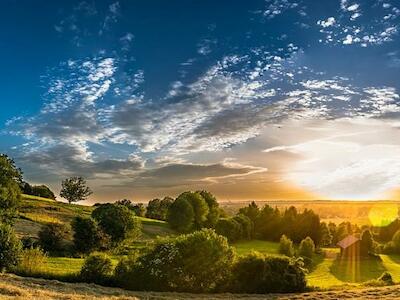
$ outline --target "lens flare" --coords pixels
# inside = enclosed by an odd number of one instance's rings
[[[370,221],[373,226],[381,227],[386,226],[393,222],[394,220],[398,218],[398,206],[394,204],[382,204],[380,205],[376,205],[371,208],[368,215]]]

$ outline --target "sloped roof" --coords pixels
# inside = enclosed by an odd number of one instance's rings
[[[344,249],[352,245],[358,241],[360,240],[356,237],[352,235],[349,235],[337,243],[338,246]]]

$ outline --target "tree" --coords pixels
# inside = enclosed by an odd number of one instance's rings
[[[367,229],[362,232],[360,242],[360,253],[363,255],[367,255],[371,252],[373,251],[373,246],[374,242],[373,237],[370,231],[370,230]]]
[[[172,291],[189,292],[209,292],[213,291],[224,283],[230,273],[232,262],[234,259],[234,249],[228,245],[226,238],[218,235],[212,230],[208,229],[203,229],[190,234],[182,235],[173,240],[161,242],[152,250],[139,258],[137,262],[133,261],[134,265],[131,269],[131,274],[125,274],[124,278],[130,278],[128,285],[123,287],[135,290]]]
[[[107,203],[99,206],[92,212],[92,217],[97,221],[103,232],[104,232],[110,236],[112,242],[115,244],[124,240],[129,237],[130,238],[135,238],[140,232],[140,221],[135,217],[133,212],[129,210],[126,206],[114,204]]]
[[[239,209],[239,213],[244,215],[250,218],[255,225],[260,214],[260,210],[256,203],[253,201],[246,207]]]
[[[187,199],[178,197],[172,204],[169,209],[167,218],[168,222],[172,229],[174,229],[180,232],[187,232],[191,230],[193,226],[194,220],[194,211],[192,206]]]
[[[219,205],[215,196],[209,192],[204,190],[202,191],[198,191],[198,192],[203,198],[206,202],[208,206],[209,210],[206,221],[204,223],[204,227],[209,228],[214,228],[218,221],[220,217],[221,211],[219,207]]]
[[[107,248],[108,237],[99,227],[97,223],[94,219],[78,216],[73,219],[71,224],[73,231],[73,240],[76,250],[82,253],[89,253],[95,250],[102,248]]]
[[[293,257],[295,253],[293,245],[293,242],[284,235],[282,235],[280,240],[279,249],[279,253],[285,255],[289,257]]]
[[[62,188],[60,194],[60,196],[68,200],[69,203],[81,201],[85,200],[89,196],[93,193],[92,192],[90,188],[86,186],[86,181],[81,177],[71,177],[62,181]]]
[[[21,252],[22,246],[19,240],[16,236],[11,226],[7,224],[0,224],[0,271],[3,271],[5,269],[9,269],[13,266],[17,265],[20,252]]]
[[[35,186],[32,186],[31,196],[32,195],[55,200],[56,198],[55,194],[50,190],[50,188],[45,185],[39,185]]]
[[[234,242],[242,238],[242,227],[240,223],[238,222],[233,218],[227,218],[225,219],[220,219],[216,225],[215,230],[217,233],[221,235],[226,237],[229,241],[230,242]]]
[[[190,205],[192,206],[194,215],[193,224],[193,228],[196,229],[201,229],[204,225],[205,221],[207,220],[207,216],[209,212],[209,209],[207,203],[204,199],[199,192],[184,192],[178,196],[177,200],[179,199],[183,199],[187,200]]]
[[[309,237],[307,237],[301,241],[299,248],[299,256],[310,259],[312,259],[313,255],[315,251],[315,246],[314,241]]]
[[[328,226],[325,222],[323,222],[320,224],[321,240],[321,245],[324,246],[328,246],[332,244],[332,239],[333,237]]]
[[[22,175],[21,170],[16,167],[14,161],[4,154],[0,154],[0,222],[12,224],[13,219],[16,215],[17,210],[20,200],[21,191],[20,189],[20,185],[22,182]]]
[[[55,251],[55,252],[64,250],[64,246],[63,241],[67,239],[70,233],[68,228],[64,224],[56,223],[51,223],[44,226],[38,233],[39,237],[39,242],[42,248],[46,251],[52,252]]]
[[[115,202],[115,204],[123,205],[127,207],[134,212],[136,216],[144,217],[146,209],[145,208],[143,204],[141,203],[134,204],[131,200],[127,199],[123,199]]]
[[[167,220],[168,211],[170,207],[174,201],[175,200],[168,196],[161,200],[159,199],[154,199],[150,201],[149,202],[146,209],[146,214],[144,215],[148,218],[162,220]]]

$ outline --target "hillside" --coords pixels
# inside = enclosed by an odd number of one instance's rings
[[[400,298],[400,290],[399,286],[358,289],[318,292],[312,292],[299,294],[251,295],[245,295],[235,294],[234,297],[230,294],[204,295],[181,293],[132,292],[114,288],[104,287],[92,284],[73,283],[64,283],[52,280],[48,280],[31,278],[24,278],[8,274],[0,274],[0,299],[39,299],[43,300],[56,299],[69,299],[73,300],[94,299],[156,299],[160,300],[181,299],[246,299],[250,300],[267,299],[299,299],[329,300],[338,299],[396,299]]]

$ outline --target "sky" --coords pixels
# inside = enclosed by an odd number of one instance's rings
[[[168,195],[175,196],[186,190],[206,189],[214,193],[219,200],[396,199],[400,198],[400,33],[400,0],[341,0],[321,1],[307,0],[195,1],[171,0],[51,1],[3,0],[0,5],[0,152],[10,155],[23,170],[25,180],[35,184],[46,184],[59,193],[61,179],[71,176],[84,176],[94,193],[88,202],[104,202],[127,198],[138,202]]]

